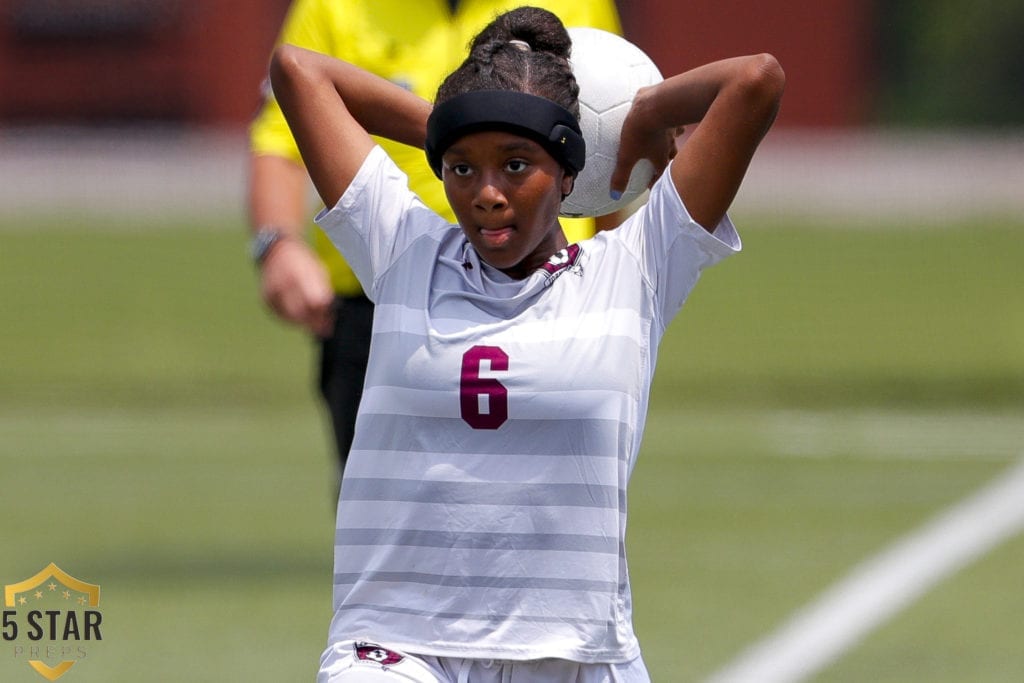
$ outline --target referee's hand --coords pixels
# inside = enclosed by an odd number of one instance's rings
[[[261,294],[264,302],[276,315],[287,322],[301,326],[320,338],[329,336],[333,327],[334,317],[332,305],[334,294],[328,273],[316,255],[306,243],[297,239],[282,239],[268,254],[261,266]]]

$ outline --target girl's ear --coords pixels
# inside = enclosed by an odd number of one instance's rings
[[[574,186],[575,176],[567,173],[563,175],[561,188],[561,192],[563,200],[571,193]]]

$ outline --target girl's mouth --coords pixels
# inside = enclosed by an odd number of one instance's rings
[[[486,245],[490,246],[500,246],[506,244],[511,238],[515,230],[514,226],[507,225],[498,227],[490,228],[481,227],[478,232]]]

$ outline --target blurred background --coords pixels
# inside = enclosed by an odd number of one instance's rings
[[[774,209],[779,202],[811,213],[866,212],[928,206],[936,214],[970,211],[964,200],[1001,212],[1020,209],[1020,128],[1024,115],[1024,51],[1019,40],[1024,14],[1020,3],[998,0],[971,3],[916,0],[826,0],[816,3],[787,2],[632,0],[618,3],[626,36],[646,50],[666,74],[731,54],[770,50],[782,61],[790,77],[784,108],[738,206]],[[213,207],[233,213],[243,206],[245,128],[257,109],[269,51],[288,6],[288,0],[6,0],[0,8],[0,138],[5,185],[0,191],[7,208],[32,209],[57,202],[115,212],[144,203],[154,210],[185,205],[199,212]],[[91,183],[111,184],[117,179],[121,200],[115,208]],[[998,172],[978,176],[978,165]]]
[[[665,339],[643,453],[634,477],[629,540],[637,626],[654,680],[1018,681],[1024,678],[1021,520],[1009,509],[968,528],[1001,528],[1006,532],[924,579],[898,589],[860,630],[848,610],[829,612],[827,621],[847,638],[829,650],[820,641],[797,640],[799,656],[769,647],[766,661],[743,674],[730,666],[850,573],[993,483],[1007,478],[1024,455],[1024,3],[1009,0],[619,0],[625,35],[651,55],[666,74],[729,55],[767,51],[782,61],[789,83],[779,119],[756,157],[733,210],[746,252],[709,273]],[[314,347],[263,310],[248,255],[244,207],[247,127],[258,106],[270,49],[289,3],[286,0],[4,0],[0,2],[0,585],[24,580],[51,562],[103,588],[104,642],[94,643],[66,680],[312,680],[330,616],[333,471],[325,420],[315,399]],[[0,681],[35,680],[8,642],[0,650]],[[773,651],[799,673],[769,674]],[[1024,500],[1024,489],[1011,489],[1011,500]]]
[[[1018,3],[990,0],[970,4],[919,0],[825,0],[817,3],[779,2],[766,6],[743,0],[677,2],[672,0],[624,0],[618,4],[626,35],[646,50],[667,74],[700,62],[755,50],[773,51],[794,75],[781,124],[789,127],[882,126],[1018,126],[1024,116],[1020,85],[1024,71],[1024,51],[1018,39],[1024,24],[1024,11]],[[6,0],[0,18],[0,82],[5,90],[0,117],[7,124],[103,124],[147,122],[232,129],[244,126],[256,107],[268,52],[289,4],[286,0]]]

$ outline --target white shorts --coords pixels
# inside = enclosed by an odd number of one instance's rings
[[[471,659],[414,655],[391,650],[372,643],[345,641],[329,647],[323,654],[316,683],[650,683],[650,678],[641,656],[630,662],[618,664],[589,664],[553,659],[523,661]]]

